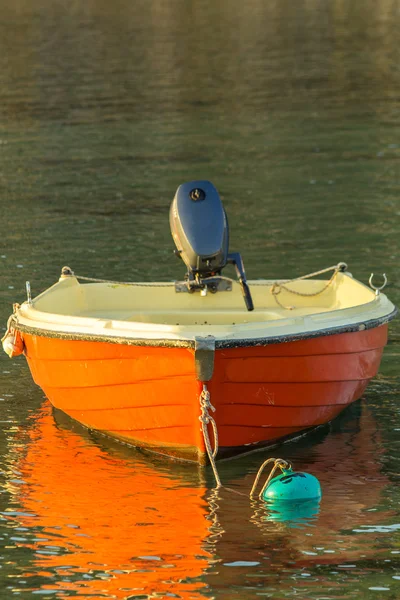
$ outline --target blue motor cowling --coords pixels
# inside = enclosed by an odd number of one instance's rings
[[[254,309],[250,291],[247,284],[242,258],[239,253],[228,253],[229,247],[229,231],[227,217],[218,192],[211,182],[203,180],[197,180],[185,183],[179,186],[170,208],[170,222],[171,232],[177,249],[176,253],[183,261],[187,268],[186,278],[188,291],[205,290],[209,287],[214,292],[218,290],[217,279],[221,274],[221,270],[228,264],[234,264],[248,311]]]
[[[170,223],[172,235],[176,245],[177,250],[188,269],[195,276],[202,278],[209,277],[220,273],[221,269],[227,264],[228,254],[229,236],[227,218],[219,195],[213,184],[207,181],[192,181],[179,186],[170,208]]]

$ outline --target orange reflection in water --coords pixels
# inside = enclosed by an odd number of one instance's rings
[[[367,528],[393,521],[393,513],[378,506],[390,481],[382,470],[381,459],[384,450],[379,429],[372,412],[359,405],[334,422],[331,430],[276,449],[273,453],[293,461],[296,470],[308,470],[320,479],[323,489],[323,498],[317,519],[305,519],[298,525],[273,518],[262,502],[249,500],[248,495],[256,472],[266,455],[256,454],[246,459],[220,464],[220,475],[226,486],[217,492],[208,490],[202,483],[203,472],[192,465],[185,468],[166,459],[157,459],[107,444],[105,450],[87,434],[57,428],[49,407],[34,422],[25,456],[20,457],[18,468],[27,484],[14,489],[23,510],[33,515],[18,517],[18,521],[32,530],[42,530],[31,547],[35,550],[34,569],[24,575],[55,575],[54,584],[47,583],[40,588],[58,590],[58,597],[65,598],[71,594],[86,598],[109,598],[164,597],[169,593],[185,599],[207,598],[216,589],[220,598],[231,597],[231,589],[245,589],[248,567],[232,568],[233,564],[255,565],[252,577],[264,586],[276,586],[290,594],[295,576],[297,588],[308,590],[309,582],[301,578],[301,569],[376,559],[386,551],[379,532],[369,535]],[[324,574],[333,590],[340,585],[340,578]],[[254,597],[244,592],[243,598]]]
[[[139,455],[104,451],[84,436],[57,428],[50,407],[46,406],[30,432],[30,441],[25,455],[18,466],[22,476],[28,483],[19,493],[19,500],[25,512],[33,514],[19,519],[25,527],[44,528],[32,546],[36,552],[34,564],[38,569],[24,575],[48,575],[55,570],[69,581],[61,581],[59,576],[53,585],[43,585],[42,589],[60,589],[56,597],[64,598],[71,594],[91,598],[126,598],[132,595],[175,593],[184,598],[206,598],[202,593],[206,583],[198,580],[206,566],[209,554],[202,548],[211,524],[207,520],[207,507],[204,500],[205,489],[201,484],[201,474],[166,461],[159,468]]]

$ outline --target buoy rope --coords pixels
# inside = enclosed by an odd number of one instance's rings
[[[256,489],[260,478],[263,471],[267,464],[274,462],[274,464],[268,477],[259,494],[259,498],[261,498],[263,493],[267,487],[271,480],[276,470],[279,468],[283,471],[285,469],[290,469],[291,465],[289,462],[279,458],[273,458],[271,457],[264,462],[259,469],[255,479],[254,483],[250,492],[250,498],[254,495]]]
[[[203,383],[203,389],[200,395],[199,399],[201,411],[199,418],[201,425],[204,440],[208,456],[213,470],[217,485],[217,488],[222,487],[217,468],[215,459],[218,452],[218,433],[216,423],[213,417],[210,415],[209,410],[215,412],[215,408],[211,403],[210,398],[210,394],[205,383]],[[212,450],[211,444],[208,431],[208,425],[210,422],[212,426],[214,438],[214,450]]]

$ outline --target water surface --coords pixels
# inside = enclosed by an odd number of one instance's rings
[[[243,252],[248,277],[291,277],[346,260],[358,280],[367,281],[371,272],[389,276],[388,296],[400,305],[399,265],[400,207],[400,104],[400,3],[396,0],[310,1],[139,1],[37,2],[0,0],[0,317],[4,327],[13,302],[24,300],[26,279],[36,294],[56,280],[64,263],[85,276],[141,280],[180,278],[182,266],[174,259],[168,221],[169,204],[179,183],[194,178],[212,179],[222,195],[230,219],[231,249]],[[320,478],[324,496],[318,514],[287,521],[246,496],[266,452],[220,464],[220,476],[228,488],[214,493],[212,473],[135,453],[89,434],[51,410],[41,391],[33,383],[24,360],[0,356],[1,597],[162,598],[359,598],[396,598],[400,595],[399,472],[400,324],[395,320],[379,374],[361,400],[327,428],[273,451]]]

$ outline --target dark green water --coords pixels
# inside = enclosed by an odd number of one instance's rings
[[[400,2],[396,0],[336,0],[166,1],[90,0],[83,2],[0,0],[0,318],[4,327],[13,301],[23,301],[26,279],[36,294],[56,280],[64,263],[83,275],[136,280],[171,279],[181,275],[168,228],[168,207],[179,183],[194,178],[212,179],[222,195],[230,220],[232,249],[242,250],[249,277],[292,277],[345,260],[358,280],[386,272],[390,283],[386,294],[400,305]],[[0,597],[161,598],[293,598],[329,600],[339,598],[395,599],[400,596],[399,436],[400,426],[400,320],[393,322],[380,372],[363,397],[328,428],[274,451],[320,478],[324,493],[319,515],[290,524],[278,520],[257,503],[225,489],[213,497],[211,475],[108,445],[53,415],[40,390],[34,386],[24,360],[0,357],[1,484],[0,507]],[[232,489],[247,495],[259,465],[267,453],[221,464],[220,477]]]

